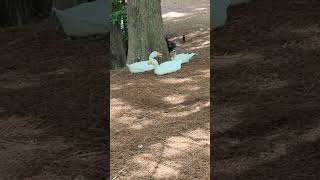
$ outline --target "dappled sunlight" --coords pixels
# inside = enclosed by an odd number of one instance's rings
[[[191,174],[194,178],[207,179],[202,177],[209,177],[209,163],[210,125],[209,121],[210,111],[209,79],[210,74],[209,55],[210,37],[209,16],[203,17],[203,15],[209,12],[209,0],[191,1],[163,0],[165,10],[161,10],[164,23],[165,35],[177,44],[177,53],[196,53],[196,55],[177,72],[162,76],[155,75],[152,71],[141,74],[131,74],[127,71],[115,71],[117,76],[112,75],[111,82],[111,135],[112,178],[117,179],[189,179]],[[190,47],[201,47],[191,52]],[[182,34],[186,37],[185,42],[182,41]],[[186,4],[192,4],[189,8]]]
[[[212,116],[211,131],[215,140],[213,156],[220,154],[216,158],[216,165],[214,179],[256,179],[263,175],[271,180],[280,177],[287,179],[313,179],[315,172],[319,172],[319,150],[320,132],[318,100],[319,94],[318,80],[320,37],[320,28],[318,24],[319,9],[314,7],[318,6],[318,1],[283,1],[277,3],[271,4],[266,1],[252,1],[251,5],[232,8],[228,10],[229,17],[226,26],[213,31],[216,36],[212,38],[215,42],[211,49],[212,57],[211,61],[216,73],[216,81],[221,83],[217,86],[212,86],[211,94],[217,95]],[[264,9],[273,9],[272,18],[267,11],[257,12]],[[250,27],[248,32],[248,22]]]
[[[182,154],[184,153],[191,152],[192,150],[207,146],[209,146],[210,142],[208,137],[202,137],[206,139],[193,140],[192,138],[185,136],[175,136],[177,137],[172,137],[168,138],[166,142],[166,147],[165,145],[163,156],[168,158],[171,157],[171,158]],[[208,131],[206,132],[207,136],[210,136],[210,133]]]
[[[210,47],[210,42],[208,41],[206,41],[201,44],[200,45],[188,48],[188,49],[193,50],[201,49]]]
[[[208,36],[204,36],[206,37],[201,37],[201,39],[198,39],[192,42],[193,43],[189,45],[192,46],[190,45],[194,46],[199,46],[203,48],[206,47],[210,47],[207,45],[210,45],[210,37]],[[208,52],[209,54],[209,51]]]
[[[138,119],[138,121],[133,122],[131,126],[128,128],[132,129],[137,130],[143,130],[141,129],[146,128],[154,123],[153,121],[144,119]]]
[[[289,43],[289,46],[297,47],[304,50],[318,50],[320,47],[320,39],[319,35],[315,34],[314,36],[307,38],[305,38],[301,43],[293,44],[290,45]]]
[[[237,63],[241,63],[243,65],[248,65],[253,64],[265,58],[262,54],[258,54],[254,52],[238,52],[240,53],[229,55],[219,55],[211,56],[213,60],[214,64],[216,68],[221,67],[226,67],[236,65]]]
[[[188,133],[184,133],[184,134],[186,137],[190,137],[194,139],[201,140],[206,140],[206,144],[207,142],[209,146],[210,139],[209,141],[210,136],[210,132],[206,131],[208,130],[201,129],[197,129],[197,130],[186,132]]]
[[[194,31],[185,35],[189,38],[195,38],[201,36],[201,37],[204,36],[210,37],[209,34],[210,36],[210,32],[205,30],[202,31],[198,30],[199,31]],[[199,41],[203,41],[203,39],[196,39]],[[210,41],[210,38],[209,39]]]
[[[288,32],[296,36],[303,36],[303,38],[301,39],[295,39],[289,40],[285,42],[282,44],[282,48],[299,48],[305,50],[316,50],[320,48],[320,38],[319,36],[320,32],[320,28],[317,26],[311,25],[313,26],[308,26],[303,28],[299,28],[291,27],[292,28],[286,27],[282,27],[275,30],[276,33],[272,36],[278,36],[283,34],[287,34]]]
[[[179,174],[179,170],[176,170],[182,167],[183,166],[174,161],[166,161],[166,162],[159,164],[157,169],[153,176],[155,178],[161,179],[166,178],[177,178]]]
[[[190,41],[191,42],[189,46],[192,45],[197,44],[196,42],[200,43],[205,41],[209,40],[209,44],[210,42],[210,33],[209,28],[205,29],[204,29],[190,32],[185,34],[188,41],[188,42]],[[182,36],[177,36],[170,38],[170,40],[175,41],[176,41],[182,38],[180,37]],[[180,44],[178,41],[178,45],[186,45],[184,44]],[[195,39],[197,40],[194,40]],[[209,50],[208,51],[209,53]]]
[[[130,177],[139,178],[147,177],[160,178],[175,178],[179,175],[179,171],[178,169],[182,167],[181,165],[174,161],[162,161],[162,163],[156,160],[157,159],[155,154],[145,153],[140,155],[133,158],[133,161],[138,165],[137,170],[129,172],[131,173]]]
[[[186,35],[187,38],[190,39],[191,43],[187,45],[184,45],[184,48],[189,51],[193,51],[191,52],[197,51],[203,49],[208,49],[208,58],[209,56],[210,50],[209,52],[210,44],[210,36],[209,31],[198,31]]]
[[[130,172],[129,177],[140,178],[148,177],[159,178],[178,178],[181,171],[184,167],[181,163],[181,159],[185,158],[189,158],[194,155],[192,153],[201,152],[205,156],[209,156],[209,144],[210,142],[209,137],[210,135],[209,130],[197,129],[185,133],[181,136],[175,136],[169,137],[161,143],[157,143],[153,144],[146,148],[145,152],[141,154],[134,156],[131,161],[136,165],[136,169]],[[209,157],[207,160],[209,164]],[[209,170],[208,166],[206,170]]]
[[[173,104],[175,105],[180,104],[184,102],[186,98],[186,95],[172,95],[165,97],[162,99],[166,102],[171,103],[169,104]]]
[[[279,134],[271,135],[264,138],[269,142],[273,142],[272,148],[259,153],[254,156],[246,157],[233,158],[225,160],[219,163],[220,168],[220,172],[231,172],[242,171],[247,170],[268,162],[271,162],[282,157],[287,156],[287,154],[290,149],[298,144],[303,144],[306,142],[316,142],[320,137],[320,126],[317,127],[309,130],[296,138],[294,133],[290,134],[289,139],[285,144],[283,142],[275,143],[276,139],[281,135]],[[286,133],[287,137],[289,133]],[[238,144],[241,142],[237,142]]]
[[[221,105],[219,107],[215,107],[218,109],[219,113],[215,113],[215,115],[213,118],[215,124],[216,125],[212,126],[211,131],[214,133],[224,133],[242,122],[242,120],[236,117],[243,112],[244,112],[247,107],[246,105],[236,105],[232,106],[228,105],[229,106]]]
[[[228,159],[221,162],[219,162],[220,169],[219,173],[224,172],[231,172],[235,173],[253,168],[267,162],[271,162],[287,154],[287,149],[285,144],[276,144],[273,149],[272,149],[267,152],[262,152],[259,154],[255,156],[248,156]]]
[[[173,20],[179,18],[191,16],[193,13],[186,13],[172,12],[168,12],[170,13],[166,13],[162,15],[164,21],[168,21]]]
[[[114,98],[110,99],[110,105],[112,108],[110,112],[110,115],[111,119],[115,118],[124,112],[128,111],[133,109],[133,107],[129,105],[128,105],[120,99],[118,98]]]
[[[135,170],[131,172],[131,177],[139,177],[150,176],[156,169],[157,164],[156,160],[151,160],[155,158],[154,157],[153,154],[145,153],[143,154],[142,154],[133,158],[133,162],[134,160],[135,164],[137,164],[139,168],[138,167],[139,171]]]
[[[124,87],[123,86],[115,84],[116,85],[114,85],[110,87],[110,91],[113,91],[120,90]]]
[[[111,127],[115,127],[120,125],[124,125],[126,127],[130,129],[139,130],[149,126],[153,124],[154,122],[145,116],[150,113],[150,111],[142,110],[133,107],[129,105],[125,105],[123,101],[120,99],[116,98],[112,98],[110,101],[110,106],[112,107],[110,111],[110,113]],[[142,117],[141,114],[145,114]]]
[[[202,77],[209,78],[210,78],[210,69],[205,69],[207,70],[199,70],[199,72],[200,72]]]
[[[205,12],[206,12],[210,9],[208,8],[196,8],[191,11],[201,11],[202,13]]]
[[[138,125],[134,125],[134,123],[137,119],[136,117],[132,117],[124,115],[120,117],[118,117],[115,119],[113,120],[117,122],[117,124],[127,125],[133,128],[136,128],[137,126]]]
[[[316,142],[320,137],[320,123],[318,126],[312,129],[311,129],[305,133],[301,136],[302,141],[312,142]]]
[[[264,90],[277,89],[283,88],[289,85],[288,84],[286,81],[276,80],[271,80],[268,82],[264,82],[259,85],[258,86],[257,88],[261,90]]]
[[[164,0],[161,2],[162,8],[162,14],[168,16],[168,13],[171,13],[172,18],[163,18],[165,23],[165,30],[171,33],[171,35],[176,34],[176,35],[180,34],[187,32],[191,32],[198,28],[209,27],[210,25],[209,17],[210,17],[210,0],[200,0],[196,1],[188,0],[181,1],[177,0]],[[178,15],[180,14],[188,14],[185,16]],[[172,12],[177,12],[178,14],[173,14]],[[178,26],[181,28],[174,28]]]
[[[188,78],[164,78],[166,79],[161,79],[160,82],[168,84],[179,84],[192,81],[192,79]]]
[[[202,46],[209,45],[210,45],[210,41],[206,41],[201,44]]]
[[[175,118],[187,116],[191,115],[200,111],[204,108],[206,108],[210,107],[210,103],[208,100],[206,103],[202,102],[196,103],[190,106],[189,104],[188,107],[180,105],[181,108],[185,108],[185,110],[178,112],[169,112],[171,113],[159,111],[153,113],[159,115],[163,117],[171,118]]]
[[[183,88],[186,90],[196,91],[202,89],[198,86],[190,85],[186,86]]]
[[[320,29],[319,26],[307,26],[307,27],[296,29],[298,28],[291,28],[290,27],[289,32],[301,34],[305,35],[307,34],[311,34],[311,35],[316,33],[320,33]]]

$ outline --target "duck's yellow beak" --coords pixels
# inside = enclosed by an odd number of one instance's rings
[[[162,57],[163,54],[159,52],[157,52],[157,57]]]
[[[150,60],[146,62],[148,63],[146,64],[151,65],[152,63],[152,61]]]

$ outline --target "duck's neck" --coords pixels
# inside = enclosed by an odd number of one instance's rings
[[[155,69],[159,67],[159,65],[157,61],[158,60],[152,59],[150,59],[154,62],[152,63],[155,68]]]
[[[154,59],[157,55],[157,53],[156,52],[152,52],[149,56],[149,60],[150,60]]]

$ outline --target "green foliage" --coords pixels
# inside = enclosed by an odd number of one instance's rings
[[[113,11],[112,9],[111,20],[112,24],[118,26],[121,28],[121,31],[125,40],[129,39],[128,38],[127,21],[127,7],[126,3],[122,0],[113,0],[112,5]]]
[[[127,9],[126,5],[122,5],[120,6],[116,6],[116,8],[114,8],[112,14],[111,13],[112,22],[114,25],[119,24],[121,23],[121,19],[122,21],[127,15]]]

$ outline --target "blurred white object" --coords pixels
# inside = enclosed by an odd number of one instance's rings
[[[70,36],[85,36],[97,34],[105,34],[109,32],[111,23],[109,19],[111,12],[112,5],[110,0],[98,0],[94,1],[80,4],[68,9],[64,10],[60,10],[53,7],[52,9],[55,14],[61,23],[65,33]]]
[[[154,69],[156,68],[153,65],[149,64],[147,64],[147,62],[157,57],[161,57],[162,55],[162,54],[156,51],[153,51],[149,56],[149,57],[148,61],[142,61],[131,64],[129,65],[128,63],[127,66],[128,68],[131,73],[140,73],[153,70]]]
[[[181,69],[182,60],[172,60],[164,62],[159,65],[158,61],[154,59],[147,61],[148,64],[152,64],[155,68],[154,73],[157,75],[163,75],[175,72]]]
[[[194,53],[186,53],[176,54],[176,50],[173,50],[174,54],[171,58],[171,60],[178,61],[182,60],[181,61],[181,63],[185,63],[189,62],[189,60],[196,54]]]

